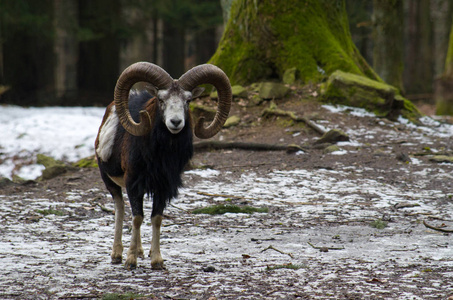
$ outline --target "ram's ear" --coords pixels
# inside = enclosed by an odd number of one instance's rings
[[[205,89],[206,88],[201,87],[197,87],[192,90],[192,99],[195,99],[201,96]]]
[[[145,86],[145,88],[152,96],[157,97],[158,91],[158,90],[154,85],[147,83]]]

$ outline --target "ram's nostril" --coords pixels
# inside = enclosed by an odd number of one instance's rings
[[[177,127],[181,124],[182,120],[180,119],[172,119],[170,120],[172,124],[176,127]]]

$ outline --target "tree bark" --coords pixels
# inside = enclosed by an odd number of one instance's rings
[[[404,92],[402,77],[403,69],[403,17],[403,5],[402,1],[386,0],[373,0],[373,32],[374,44],[373,67],[380,77],[387,83],[396,87],[402,92]]]
[[[445,71],[443,75],[436,80],[435,85],[436,109],[436,114],[441,115],[453,115],[453,23],[452,23],[449,40],[449,44],[447,53],[445,61]]]
[[[432,93],[433,72],[432,63],[432,32],[430,14],[430,4],[429,0],[408,0],[404,2],[407,13],[407,22],[404,27],[407,31],[405,35],[407,39],[405,42],[405,52],[404,63],[405,67],[403,75],[404,86],[407,94],[421,94]]]
[[[163,28],[163,46],[164,50],[163,55],[163,68],[174,78],[178,78],[184,73],[185,69],[184,65],[185,51],[185,30],[177,26],[170,21],[164,19]]]
[[[453,3],[449,0],[431,0],[431,18],[433,21],[433,40],[434,48],[433,52],[434,66],[434,76],[437,77],[443,74],[445,70],[445,60],[448,47],[449,39],[450,28],[452,23]]]
[[[233,84],[247,84],[261,80],[281,78],[286,70],[296,66],[300,79],[304,82],[317,82],[338,69],[366,76],[373,79],[380,80],[377,74],[370,68],[353,43],[351,38],[344,1],[318,0],[288,0],[284,1],[272,0],[259,1],[249,0],[235,0],[231,5],[230,17],[217,50],[210,62],[222,68],[230,78]]]
[[[55,67],[55,82],[56,104],[61,105],[63,99],[74,99],[77,95],[77,73],[78,51],[78,42],[76,29],[78,25],[77,15],[78,15],[78,0],[54,0],[54,6],[55,14],[54,21],[56,35],[55,33],[54,49],[56,58]]]

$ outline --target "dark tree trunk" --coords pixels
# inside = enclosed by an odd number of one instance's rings
[[[115,31],[115,27],[121,18],[121,11],[120,0],[100,0],[96,1],[86,0],[79,0],[79,23],[85,35],[79,45],[78,80],[80,105],[92,105],[96,103],[106,104],[111,101],[112,93],[119,74],[122,70],[119,70],[120,47],[120,43]],[[101,20],[97,20],[102,14],[107,19]]]
[[[436,109],[436,113],[440,115],[453,115],[453,22],[450,31],[449,44],[447,53],[445,61],[445,70],[444,74],[437,79],[435,85]]]
[[[432,47],[432,35],[430,15],[430,4],[429,0],[408,0],[404,1],[407,16],[406,18],[407,22],[405,26],[407,39],[405,43],[406,46],[404,60],[405,69],[403,75],[404,86],[407,94],[424,94],[432,92],[433,72]]]
[[[452,24],[453,4],[451,0],[431,0],[431,14],[433,22],[433,38],[434,48],[433,52],[434,66],[434,76],[437,77],[443,74],[445,70],[445,60],[448,47],[450,29]]]
[[[196,46],[196,64],[202,64],[208,62],[212,55],[216,50],[217,46],[216,35],[216,28],[210,28],[205,30],[204,30],[197,33],[195,38]]]
[[[54,16],[55,32],[56,30],[54,45],[56,59],[55,66],[55,84],[56,100],[54,104],[62,105],[69,100],[74,101],[77,96],[77,73],[78,51],[77,27],[78,27],[78,0],[54,0],[55,18]]]
[[[184,73],[185,69],[184,59],[185,57],[185,30],[176,26],[172,22],[164,21],[163,28],[163,46],[164,50],[163,55],[163,68],[174,78],[178,78]]]
[[[402,1],[386,0],[373,0],[373,30],[374,46],[373,65],[374,69],[385,82],[396,87],[402,92],[404,92],[402,79],[403,69],[403,5]]]

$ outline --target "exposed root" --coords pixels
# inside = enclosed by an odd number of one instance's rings
[[[271,245],[270,244],[267,248],[261,251],[262,252],[269,250],[273,250],[278,252],[282,254],[290,256],[292,258],[294,258],[292,254],[290,253],[284,252],[276,248]]]
[[[209,140],[195,143],[193,145],[195,151],[211,150],[230,149],[237,149],[255,151],[285,151],[289,153],[293,153],[298,151],[305,150],[300,146],[293,144],[287,145],[283,145],[265,144],[259,143],[237,142],[226,142]]]
[[[429,224],[424,220],[423,222],[424,226],[433,230],[434,230],[446,233],[453,233],[453,229],[448,229],[436,227],[434,226]]]
[[[342,247],[327,247],[323,246],[323,247],[316,246],[309,242],[307,242],[311,247],[315,249],[319,249],[322,252],[328,252],[330,250],[343,250],[346,248]]]
[[[272,106],[264,110],[262,115],[265,116],[281,116],[288,117],[296,122],[303,122],[309,127],[319,134],[322,135],[326,132],[318,126],[313,122],[307,118],[303,117],[296,116],[294,112],[282,110],[273,105],[270,105]]]

